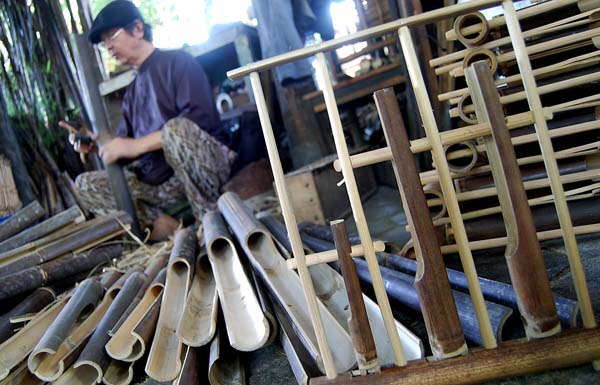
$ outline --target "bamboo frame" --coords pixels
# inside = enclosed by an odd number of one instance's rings
[[[306,255],[306,262],[307,266],[311,266],[323,263],[333,262],[338,260],[337,252],[333,250],[325,251]],[[351,246],[351,257],[365,256],[364,249],[361,244]],[[373,247],[375,252],[380,252],[385,250],[385,244],[382,240],[373,242]],[[297,269],[297,263],[294,257],[286,260],[287,267],[290,269]]]

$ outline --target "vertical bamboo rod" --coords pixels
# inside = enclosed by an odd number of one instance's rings
[[[452,180],[441,142],[439,133],[427,92],[410,31],[407,27],[400,27],[399,34],[402,48],[407,65],[410,80],[414,90],[426,135],[430,141],[432,149],[432,156],[438,172],[440,185],[446,202],[448,212],[455,234],[456,242],[459,248],[459,253],[465,274],[467,278],[469,289],[479,324],[484,347],[489,348],[498,347],[496,341],[480,287],[475,267],[461,215]]]
[[[584,327],[589,328],[597,327],[592,308],[590,297],[570,215],[566,201],[565,192],[560,180],[560,175],[546,121],[543,116],[543,109],[529,58],[526,52],[526,48],[518,18],[512,2],[507,0],[503,4],[504,14],[521,76],[529,105],[534,117],[534,126],[537,134],[540,147],[549,178],[559,221],[563,236],[575,287],[581,311]]]
[[[297,262],[299,275],[310,312],[311,318],[327,378],[333,379],[337,376],[331,351],[326,339],[322,319],[318,308],[314,289],[306,263],[305,256],[297,224],[288,195],[285,184],[283,171],[276,144],[260,79],[258,72],[251,72],[250,79],[258,111],[262,129],[273,174],[277,193],[294,256]]]
[[[323,94],[330,122],[338,157],[341,164],[342,172],[358,233],[365,252],[365,257],[372,280],[377,302],[379,306],[395,357],[396,365],[406,365],[406,360],[397,330],[375,253],[373,244],[360,198],[346,142],[330,76],[328,71],[327,62],[324,54],[321,52],[316,55],[319,70],[323,80]]]

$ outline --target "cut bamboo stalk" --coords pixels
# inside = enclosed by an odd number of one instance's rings
[[[158,311],[160,307],[160,301],[164,286],[166,275],[166,268],[163,268],[146,291],[141,300],[137,303],[136,307],[106,345],[106,351],[112,359],[128,362],[136,361],[142,357],[148,342],[155,327],[158,316]]]
[[[104,374],[102,381],[105,385],[127,385],[131,383],[133,379],[134,373],[132,363],[119,361],[115,360],[111,360]]]
[[[325,306],[342,326],[346,327],[346,321],[350,316],[348,298],[345,294],[345,284],[341,275],[325,263],[309,267],[310,272],[317,294]],[[377,349],[377,354],[382,365],[394,364],[395,360],[394,353],[387,335],[382,317],[378,305],[367,296],[363,295],[369,320]],[[403,325],[396,320],[396,326],[408,361],[416,360],[423,357],[424,351],[421,340]],[[260,220],[281,244],[289,243],[283,224],[267,215]],[[319,247],[307,244],[311,249],[318,251],[323,249],[328,250],[331,246],[332,237],[330,242],[322,242]],[[307,234],[303,234],[302,241],[306,244]]]
[[[402,383],[404,385],[459,385],[481,383],[511,377],[542,372],[580,365],[600,357],[600,329],[594,328],[589,330],[573,330],[545,339],[530,341],[516,340],[503,343],[498,349],[480,350],[474,353],[448,361],[431,362],[423,361],[401,368],[393,368],[383,371],[376,377],[352,377],[348,375],[341,376],[334,381],[323,378],[311,379],[311,385],[377,385]]]
[[[516,294],[519,299],[518,303],[526,334],[530,338],[543,338],[560,332],[560,326],[540,246],[536,236],[536,230],[524,187],[522,183],[522,177],[511,141],[510,135],[506,127],[499,95],[493,81],[493,76],[485,62],[475,62],[465,73],[467,82],[476,110],[478,120],[488,122],[492,130],[492,137],[485,137],[486,149],[490,161],[492,173],[496,186],[508,237],[508,244],[505,253],[511,279]]]
[[[600,35],[600,28],[593,29],[576,33],[544,42],[525,47],[525,53],[530,56],[542,53],[545,54],[557,54],[566,49],[579,48],[579,44],[591,44],[592,39]],[[470,62],[464,62],[450,64],[436,68],[435,72],[437,76],[448,72],[455,77],[459,77],[464,75],[463,68]],[[494,56],[497,64],[503,64],[515,60],[515,52],[513,51]],[[560,52],[555,50],[561,50]]]
[[[512,286],[498,281],[480,277],[479,279],[483,294],[486,300],[495,302],[509,307],[516,310],[518,307],[518,299]],[[577,302],[567,298],[559,296],[554,296],[554,300],[561,323],[564,327],[571,328],[576,326],[579,309]],[[386,253],[379,253],[380,260],[385,266],[408,274],[415,275],[418,269],[417,263],[413,260],[395,255]],[[453,289],[464,291],[468,290],[465,277],[463,273],[452,269],[446,269],[449,281]]]
[[[315,332],[311,324],[311,319],[307,306],[306,299],[297,295],[302,289],[302,285],[298,276],[287,268],[271,237],[248,211],[237,195],[229,192],[222,195],[217,202],[220,210],[249,259],[254,268],[259,274],[275,298],[284,305],[285,309],[306,347],[316,359],[321,371],[326,372],[322,356],[322,351],[317,348]],[[318,312],[323,318],[323,332],[331,349],[335,373],[349,370],[356,364],[349,335],[333,317],[330,312],[315,298],[315,303],[319,305]]]
[[[10,322],[11,318],[28,314],[37,313],[43,309],[49,304],[55,300],[56,296],[55,292],[51,289],[46,287],[40,287],[9,311],[0,317],[0,345],[14,334],[13,330],[15,326]]]
[[[41,223],[23,231],[1,242],[0,243],[0,253],[3,253],[29,243],[70,224],[83,222],[85,218],[79,207],[72,207],[48,219]]]
[[[91,251],[76,255],[68,255],[16,273],[3,277],[3,283],[0,289],[0,300],[7,299],[37,288],[49,283],[53,283],[92,269],[100,265],[110,263],[112,259],[120,256],[122,252],[122,246],[118,245],[109,245],[100,247]]]
[[[178,338],[185,344],[191,347],[198,347],[208,344],[213,337],[216,329],[219,299],[214,275],[208,260],[208,256],[199,256],[196,261],[195,274],[182,316],[177,329]]]
[[[305,301],[309,311],[311,325],[314,329],[315,336],[325,372],[327,378],[335,378],[336,372],[331,351],[329,347],[325,336],[323,323],[314,293],[314,289],[306,266],[305,257],[295,217],[292,208],[285,183],[283,171],[275,139],[263,90],[258,72],[251,71],[241,76],[249,74],[255,99],[257,106],[262,129],[274,178],[275,186],[285,223],[290,239],[294,256],[298,261],[298,272]]]
[[[44,210],[38,201],[34,201],[22,208],[15,213],[6,221],[0,224],[0,241],[3,241],[11,237],[32,224],[45,215],[45,211]]]
[[[491,134],[489,125],[483,124],[477,124],[440,133],[440,139],[443,146],[447,146]],[[353,168],[358,168],[381,162],[393,160],[389,147],[378,149],[351,156],[351,161]],[[533,117],[531,112],[525,112],[507,117],[507,126],[511,129],[527,126],[533,123]],[[426,137],[411,141],[411,151],[415,154],[431,150],[431,144],[428,138]],[[339,172],[341,171],[340,160],[334,160],[334,169]],[[552,115],[546,108],[545,113],[546,119],[552,119]]]
[[[576,4],[578,0],[557,0],[550,2],[542,3],[520,10],[516,14],[519,19],[523,19],[538,16],[538,15],[571,5]],[[505,16],[500,16],[488,21],[488,27],[493,29],[501,26],[506,25]],[[482,27],[480,24],[475,24],[462,29],[461,32],[464,36],[471,34],[480,32]],[[446,32],[445,38],[449,40],[457,40],[456,30],[450,30]]]
[[[405,274],[384,267],[380,267],[386,284],[386,289],[390,296],[398,303],[417,311],[421,311],[420,299],[413,284],[414,280],[412,276]],[[452,290],[453,301],[456,305],[460,321],[464,335],[467,339],[479,345],[483,343],[476,317],[474,317],[475,311],[468,294]],[[496,340],[501,341],[503,328],[506,321],[513,313],[511,308],[491,302],[485,301],[484,303],[488,311],[493,332]],[[371,280],[363,260],[356,258],[354,262],[356,266],[359,278],[364,282],[370,284]]]
[[[114,300],[110,304],[105,314],[102,318],[76,361],[71,368],[55,381],[55,385],[80,384],[92,384],[101,382],[108,367],[111,361],[105,350],[105,346],[109,339],[108,331],[112,329],[130,303],[136,295],[139,289],[144,283],[144,277],[142,273],[138,272],[133,272],[127,279],[117,294]]]
[[[208,377],[211,385],[242,385],[246,383],[245,378],[245,372],[239,354],[233,349],[229,345],[222,330],[218,330],[210,346],[208,370]]]
[[[344,180],[353,215],[360,239],[365,252],[365,256],[373,281],[373,286],[377,302],[380,307],[384,321],[396,358],[396,365],[406,365],[406,360],[397,330],[394,325],[394,319],[386,292],[380,274],[371,237],[362,205],[348,150],[338,109],[325,56],[319,52],[316,56],[318,66],[318,70],[324,83],[323,94],[328,113],[337,153],[341,166]]]
[[[145,369],[146,373],[152,378],[158,381],[172,381],[177,377],[181,369],[182,344],[176,334],[177,327],[182,317],[194,270],[198,239],[190,228],[177,231],[168,266],[165,288],[162,298],[160,312],[154,337]]]
[[[53,259],[71,251],[83,251],[96,245],[99,240],[106,240],[121,234],[125,231],[121,225],[122,222],[128,224],[130,220],[126,214],[121,212],[121,213],[101,219],[95,225],[67,236],[31,253],[27,254],[8,264],[0,267],[0,276],[11,274],[27,268],[35,266]]]
[[[348,297],[348,301],[351,315],[347,319],[349,331],[353,342],[359,373],[376,372],[380,372],[380,365],[372,332],[370,326],[360,285],[352,259],[350,255],[351,249],[346,229],[343,220],[331,222],[338,257]]]
[[[79,320],[88,315],[87,312],[94,314],[90,309],[95,309],[96,305],[103,295],[103,289],[98,280],[94,278],[88,278],[78,285],[65,307],[49,327],[31,353],[28,358],[28,364],[29,370],[39,378],[48,381],[52,381],[59,377],[65,366],[61,367],[62,360],[68,353],[70,349],[64,351],[58,352],[61,345],[74,330],[79,328],[77,324]],[[74,343],[80,342],[85,337],[76,335]],[[41,371],[37,371],[45,360],[46,365]]]
[[[11,370],[26,358],[36,345],[47,329],[65,306],[70,296],[67,295],[57,301],[46,309],[41,311],[36,317],[27,324],[18,332],[9,339],[0,345],[0,380],[6,378]]]
[[[178,377],[173,383],[173,385],[196,385],[200,383],[200,379],[201,377],[198,371],[199,363],[199,356],[198,349],[188,346],[184,355],[182,371]]]
[[[75,329],[71,332],[65,340],[60,342],[57,348],[52,350],[48,349],[38,352],[34,357],[35,350],[30,355],[28,360],[29,370],[42,380],[49,382],[57,380],[64,372],[76,359],[97,326],[106,313],[110,305],[120,289],[116,288],[107,292],[102,300],[85,320],[79,323]]]
[[[414,283],[425,322],[433,355],[437,359],[448,358],[467,353],[467,348],[459,318],[450,287],[445,274],[444,264],[437,239],[431,235],[435,233],[423,190],[420,183],[413,155],[409,147],[409,140],[403,125],[403,120],[393,88],[375,92],[375,99],[387,143],[393,154],[393,167],[408,223],[411,229],[411,237],[415,245],[416,255],[421,271]]]
[[[472,47],[482,45],[488,38],[490,29],[487,21],[485,17],[480,11],[458,16],[454,21],[453,28],[457,38],[461,43],[467,47]],[[481,29],[474,33],[466,35],[462,33],[463,28],[473,24],[481,24]]]
[[[452,173],[464,174],[470,171],[477,163],[479,159],[479,154],[477,150],[476,144],[471,141],[463,141],[450,146],[445,147],[446,158],[448,162],[449,168]],[[452,156],[458,152],[462,153],[460,157]],[[455,147],[462,148],[461,150],[454,150]],[[460,160],[460,162],[456,162],[456,158]],[[462,158],[466,158],[468,160],[460,159]]]
[[[226,225],[218,211],[206,213],[203,219],[203,224],[208,255],[214,272],[214,278],[224,317],[228,336],[231,346],[240,351],[253,351],[264,345],[269,336],[269,324],[262,310],[248,278],[244,270]]]
[[[546,34],[558,32],[567,29],[587,24],[592,22],[595,16],[596,10],[591,10],[586,12],[582,13],[566,18],[535,28],[523,32],[523,37],[528,39],[542,36]],[[445,64],[451,63],[463,59],[470,49],[467,48],[462,50],[453,52],[453,53],[430,60],[429,65],[432,67],[436,67]],[[480,45],[481,48],[492,50],[501,46],[510,44],[511,41],[509,36],[493,40]]]
[[[444,156],[442,144],[424,82],[414,47],[411,34],[408,28],[402,27],[399,32],[402,47],[407,64],[407,68],[416,97],[426,134],[431,144],[433,160],[437,167],[440,183],[445,199],[449,216],[456,234],[457,243],[462,264],[469,283],[471,297],[481,332],[484,347],[494,349],[497,345],[477,278],[477,274],[465,230],[448,166]]]
[[[337,254],[335,250],[328,250],[320,252],[306,255],[306,262],[307,266],[311,266],[319,264],[332,262],[338,260]],[[363,246],[360,244],[351,246],[351,257],[361,256],[365,255]],[[373,247],[376,253],[385,250],[385,243],[382,241],[373,241]],[[289,269],[297,269],[297,263],[295,258],[286,260],[286,263]]]
[[[42,385],[46,383],[44,381],[40,380],[36,377],[28,370],[26,361],[16,369],[10,373],[10,375],[0,382],[0,385]]]
[[[472,251],[483,250],[499,247],[503,247],[507,245],[507,237],[499,237],[490,239],[480,240],[469,242],[469,245]],[[600,224],[592,224],[573,227],[573,232],[577,235],[591,234],[600,232]],[[553,230],[549,230],[537,232],[537,237],[539,241],[561,238],[563,235],[561,229],[557,229]],[[441,247],[442,254],[448,254],[455,253],[459,250],[456,244],[449,244]]]

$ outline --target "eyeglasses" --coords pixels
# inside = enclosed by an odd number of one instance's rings
[[[104,38],[100,44],[101,46],[106,47],[106,45],[114,41],[124,30],[124,28],[118,28],[111,36]]]

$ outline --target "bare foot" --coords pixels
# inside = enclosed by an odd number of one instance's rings
[[[166,240],[173,235],[180,225],[179,221],[171,216],[166,214],[163,214],[156,219],[153,223],[153,229],[150,236],[150,241],[162,241]]]

